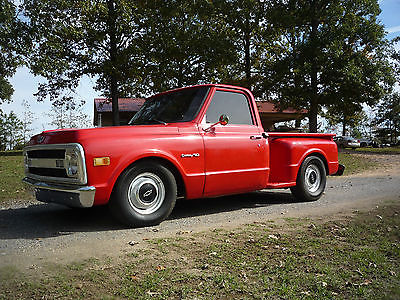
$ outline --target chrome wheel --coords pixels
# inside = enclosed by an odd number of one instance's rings
[[[321,184],[321,175],[320,170],[316,165],[312,164],[311,164],[309,165],[308,165],[305,171],[305,183],[307,188],[310,193],[316,193],[319,188]]]
[[[163,182],[156,174],[152,173],[142,173],[135,177],[130,184],[128,190],[128,199],[129,203],[133,210],[143,215],[148,215],[153,213],[159,209],[162,205],[165,198],[165,187]]]

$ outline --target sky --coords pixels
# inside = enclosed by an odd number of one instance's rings
[[[13,110],[21,119],[23,111],[22,101],[27,100],[31,106],[31,110],[36,118],[33,123],[33,134],[39,133],[44,130],[53,129],[50,124],[50,119],[46,114],[51,110],[51,104],[49,100],[42,102],[37,102],[34,95],[37,91],[38,84],[45,81],[43,79],[32,75],[26,67],[23,67],[18,69],[14,76],[10,79],[15,91],[10,104],[5,104],[1,105],[2,110],[8,113]],[[380,20],[384,25],[387,32],[387,38],[390,40],[400,35],[400,0],[379,0],[382,11],[380,15]],[[88,77],[83,77],[76,91],[76,95],[77,99],[82,99],[86,102],[83,108],[84,113],[90,116],[91,120],[93,119],[93,112],[94,108],[93,99],[101,97],[100,93],[93,89],[94,84],[94,80]]]

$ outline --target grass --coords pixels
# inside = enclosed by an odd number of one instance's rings
[[[328,299],[335,298],[358,299],[400,299],[400,204],[395,203],[369,212],[355,213],[351,216],[322,221],[318,219],[282,219],[279,225],[268,222],[251,224],[230,230],[222,229],[170,238],[140,242],[144,248],[133,248],[132,252],[119,259],[89,260],[65,266],[58,266],[40,276],[23,274],[11,268],[0,270],[0,299],[56,298],[77,299],[115,299],[119,298],[146,299],[186,298],[191,299],[247,299],[251,298],[270,299]]]
[[[349,175],[358,173],[362,173],[362,172],[367,170],[376,168],[378,165],[378,163],[368,159],[365,159],[365,157],[361,157],[350,153],[343,152],[339,152],[338,154],[339,158],[339,163],[343,164],[346,167],[344,175]]]
[[[394,147],[376,148],[360,148],[356,149],[356,152],[372,153],[383,154],[400,154],[400,147],[398,146]]]
[[[11,200],[18,199],[22,199],[31,198],[30,194],[26,191],[24,186],[21,181],[24,176],[23,162],[23,158],[20,156],[0,156],[0,203],[5,204]]]

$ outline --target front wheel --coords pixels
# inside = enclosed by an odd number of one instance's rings
[[[152,161],[148,161],[139,163],[128,169],[123,173],[117,182],[109,205],[112,214],[119,220],[126,225],[134,227],[156,225],[168,217],[175,205],[177,192],[177,187],[174,175],[164,166]]]
[[[296,183],[296,187],[291,187],[291,191],[295,198],[300,201],[315,201],[319,199],[322,195],[325,189],[326,183],[326,172],[325,167],[323,161],[319,157],[313,156],[308,156],[303,162],[298,172]]]

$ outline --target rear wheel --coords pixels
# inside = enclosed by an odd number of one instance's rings
[[[142,162],[128,169],[122,174],[117,183],[111,200],[109,205],[112,213],[115,217],[126,225],[135,227],[142,226],[148,226],[158,224],[169,216],[176,203],[177,187],[175,179],[172,173],[165,167],[152,161]]]
[[[325,167],[323,161],[319,157],[313,156],[308,156],[303,162],[298,172],[296,183],[296,187],[291,187],[291,191],[295,198],[300,201],[315,201],[319,199],[322,195],[325,189],[326,183],[326,172]]]

